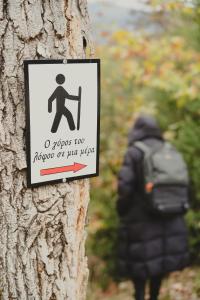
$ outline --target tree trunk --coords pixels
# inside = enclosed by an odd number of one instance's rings
[[[62,300],[66,299],[73,300],[85,299],[88,274],[87,261],[84,248],[85,240],[85,224],[89,195],[89,184],[88,180],[75,181],[69,184],[50,185],[32,189],[27,189],[26,178],[25,129],[25,111],[24,88],[23,59],[54,58],[85,58],[87,46],[91,55],[91,46],[89,28],[89,21],[86,0],[0,0],[0,34],[1,38],[0,51],[0,63],[1,67],[0,78],[0,291],[1,299],[34,300],[38,299],[47,300],[53,299]]]

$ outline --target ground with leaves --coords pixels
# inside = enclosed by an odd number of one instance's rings
[[[182,272],[177,272],[172,274],[167,278],[165,280],[162,286],[160,294],[160,300],[200,300],[200,269],[187,269]],[[117,285],[118,284],[113,283],[108,287],[106,291],[102,291],[101,289],[96,286],[90,286],[87,300],[133,300],[133,296],[134,292],[132,284],[129,280],[128,282],[123,282]],[[146,300],[148,300],[148,287],[147,290]]]

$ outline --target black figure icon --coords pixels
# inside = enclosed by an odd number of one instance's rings
[[[48,100],[48,112],[51,113],[52,111],[52,103],[56,98],[56,113],[51,130],[52,134],[53,133],[57,132],[58,127],[60,123],[62,116],[65,116],[68,122],[70,130],[74,130],[76,129],[74,121],[72,114],[65,106],[65,99],[74,100],[78,101],[78,105],[77,124],[77,130],[79,130],[80,126],[80,121],[81,101],[81,93],[82,89],[83,88],[79,87],[79,95],[77,96],[72,95],[68,94],[66,90],[61,86],[65,81],[65,76],[62,74],[58,74],[56,77],[56,81],[59,85],[52,94]]]

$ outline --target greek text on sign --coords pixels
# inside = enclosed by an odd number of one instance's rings
[[[29,187],[47,183],[62,182],[71,179],[77,179],[94,176],[98,175],[99,151],[99,130],[100,72],[100,61],[96,59],[85,60],[67,60],[66,62],[62,60],[30,60],[24,61],[25,73],[25,86],[27,126],[27,152],[28,172],[27,181]]]

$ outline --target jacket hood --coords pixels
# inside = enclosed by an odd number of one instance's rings
[[[138,117],[132,129],[130,130],[129,135],[129,144],[136,141],[141,140],[148,138],[154,138],[161,139],[162,141],[162,136],[161,131],[156,121],[153,117],[144,115],[139,117]]]

